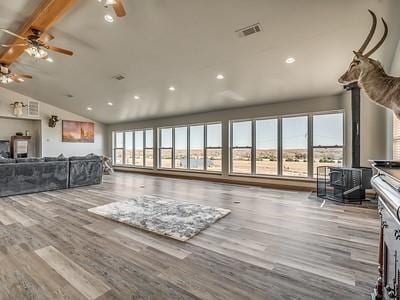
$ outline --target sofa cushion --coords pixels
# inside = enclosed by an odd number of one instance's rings
[[[18,163],[32,163],[43,162],[45,161],[44,158],[17,158],[16,161]]]
[[[57,157],[46,157],[44,158],[46,162],[59,161],[66,161],[69,159],[67,158],[62,154]]]
[[[15,163],[16,161],[15,159],[11,159],[2,157],[0,157],[0,164],[6,164]]]
[[[70,161],[74,161],[91,160],[101,160],[101,157],[97,155],[93,154],[89,154],[85,156],[73,156],[69,158]]]

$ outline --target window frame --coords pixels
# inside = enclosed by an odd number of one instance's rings
[[[124,165],[125,159],[125,131],[114,131],[112,132],[113,136],[113,147],[112,151],[113,157],[113,162],[112,160],[113,165],[117,165],[120,166]],[[118,150],[122,150],[122,164],[116,164],[116,151]],[[116,137],[117,133],[122,133],[122,148],[118,147],[117,149],[116,145],[117,143],[117,139]]]
[[[145,168],[146,169],[150,169],[154,168],[154,163],[153,161],[153,166],[146,166],[145,163],[145,133],[148,129],[153,131],[153,140],[154,138],[154,129],[152,128],[144,128],[142,129],[134,129],[120,130],[112,131],[112,156],[113,154],[112,162],[113,166],[119,166],[133,168],[141,169]],[[143,131],[143,165],[141,166],[135,165],[136,150],[135,146],[136,134],[135,136],[136,131]],[[126,161],[126,141],[125,134],[128,132],[132,132],[132,164],[127,164]],[[122,133],[123,139],[123,148],[116,148],[116,134],[118,133]],[[123,155],[122,164],[116,164],[115,160],[116,154],[116,150],[122,150]],[[152,148],[147,148],[150,149],[154,149]]]
[[[229,153],[228,164],[229,166],[228,175],[235,176],[242,176],[269,178],[271,178],[306,179],[315,179],[313,172],[314,164],[313,160],[314,156],[313,135],[313,117],[316,115],[325,115],[342,113],[343,117],[342,127],[343,131],[343,146],[341,147],[343,152],[343,166],[347,160],[346,153],[346,135],[345,121],[346,115],[344,110],[340,109],[336,110],[313,112],[307,113],[289,114],[274,116],[252,118],[248,118],[229,120]],[[307,176],[303,177],[299,176],[295,176],[283,175],[283,118],[292,118],[293,117],[307,117]],[[277,119],[277,149],[278,171],[276,175],[268,174],[260,174],[256,172],[256,121],[261,120],[269,120],[272,119]],[[252,125],[251,130],[252,140],[251,153],[252,151],[251,166],[251,173],[243,173],[233,172],[233,123],[238,122],[244,122],[246,121],[251,121]],[[243,147],[238,147],[242,149],[246,149]]]
[[[230,127],[229,134],[229,174],[236,175],[250,176],[255,175],[253,172],[254,147],[254,119],[241,119],[239,120],[233,120],[229,121],[229,129]],[[251,122],[251,146],[241,147],[233,147],[233,124],[236,123],[240,123],[242,122]],[[233,153],[234,149],[250,149],[251,155],[251,162],[250,173],[245,173],[233,172]]]
[[[174,149],[175,139],[175,133],[174,126],[165,126],[167,127],[162,127],[158,128],[157,132],[158,138],[158,147],[157,152],[158,156],[157,163],[157,168],[161,170],[172,170],[175,163],[175,153]],[[161,132],[165,129],[171,129],[171,147],[162,147],[162,136]],[[162,156],[161,154],[162,150],[171,150],[171,168],[162,167]]]
[[[223,155],[223,123],[221,122],[212,122],[208,123],[205,123],[204,128],[204,163],[205,165],[204,170],[208,172],[217,173],[222,173]],[[220,125],[221,142],[221,146],[219,147],[209,147],[208,144],[208,126],[210,126],[211,125]],[[216,149],[220,149],[221,153],[221,169],[217,171],[211,170],[208,169],[208,163],[207,165],[208,157],[208,150],[214,150]]]
[[[311,178],[315,178],[314,173],[314,149],[342,149],[342,158],[343,156],[342,162],[342,166],[345,165],[346,159],[346,137],[345,118],[346,116],[343,110],[339,110],[335,111],[322,112],[312,113],[310,117],[312,125],[311,132],[312,132],[311,141],[311,145],[312,149],[311,154],[311,159],[312,163],[311,170]],[[315,146],[314,145],[314,116],[323,115],[329,115],[332,114],[342,114],[342,146],[333,145],[321,146],[323,145]]]
[[[144,139],[143,143],[144,149],[143,147],[144,152],[143,157],[144,155],[144,159],[143,166],[145,168],[149,168],[153,169],[154,167],[154,129],[152,128],[145,128],[147,129],[143,129],[144,135]],[[153,158],[153,162],[151,166],[147,166],[146,161],[146,156],[147,150],[151,150],[153,152],[152,156]],[[150,130],[152,131],[152,147],[148,147],[147,144],[147,134],[146,136],[147,131],[151,131]]]
[[[196,123],[167,126],[157,128],[158,138],[158,147],[157,151],[158,157],[157,170],[165,170],[181,172],[204,173],[216,174],[221,175],[222,173],[222,165],[220,171],[207,170],[207,156],[206,158],[207,150],[207,125],[217,124],[221,124],[221,132],[220,130],[221,138],[221,155],[222,155],[223,126],[224,126],[222,121],[216,121],[214,122],[210,122]],[[203,154],[204,158],[203,165],[203,169],[190,169],[190,138],[191,132],[190,128],[194,126],[203,126],[204,139],[203,144]],[[175,168],[175,128],[180,128],[185,126],[187,129],[187,162],[186,160],[187,168]],[[162,148],[161,145],[161,129],[167,129],[172,128],[172,151],[173,155],[172,160],[172,168],[166,168],[161,166],[161,149],[171,149],[169,148]],[[221,164],[223,159],[221,156]]]

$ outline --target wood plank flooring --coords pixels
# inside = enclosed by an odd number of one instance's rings
[[[367,299],[377,277],[377,253],[379,222],[376,208],[337,205],[328,202],[321,208],[321,201],[305,192],[288,191],[150,176],[117,172],[112,176],[106,176],[102,185],[28,195],[0,198],[0,299],[231,299]],[[86,209],[144,194],[166,196],[179,200],[231,209],[233,212],[186,243],[179,242],[89,214]]]

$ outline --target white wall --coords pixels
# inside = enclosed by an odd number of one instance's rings
[[[360,136],[360,162],[361,166],[368,167],[370,166],[369,160],[374,159],[384,160],[389,159],[387,147],[388,147],[387,138],[387,119],[390,112],[386,109],[374,103],[361,90]],[[343,104],[343,108],[346,112],[345,117],[345,132],[346,156],[346,165],[351,167],[352,145],[351,101],[351,92],[345,92],[341,97]]]
[[[393,159],[393,149],[392,145],[393,141],[393,114],[389,111],[388,110],[387,117],[387,155],[389,159]],[[398,41],[397,47],[395,52],[390,70],[390,75],[400,77],[400,41]]]
[[[81,155],[85,155],[89,153],[94,153],[99,155],[103,155],[105,151],[106,135],[106,126],[100,123],[95,122],[95,143],[62,143],[62,121],[58,122],[56,128],[50,128],[48,125],[48,120],[51,115],[57,115],[60,120],[65,120],[86,121],[93,122],[91,120],[42,102],[40,104],[40,118],[35,119],[40,121],[40,131],[39,150],[43,156],[56,156],[62,153],[66,156]],[[20,94],[0,87],[0,117],[12,118],[14,121],[18,119],[13,116],[10,104],[16,101],[21,101],[27,104],[29,97]],[[27,117],[25,110],[23,119],[33,119]],[[0,136],[3,136],[2,129],[0,126]],[[9,131],[10,127],[6,130]]]
[[[223,161],[222,162],[222,175],[207,174],[169,170],[159,170],[155,168],[151,170],[141,169],[133,169],[139,172],[148,172],[160,174],[176,175],[190,177],[205,178],[228,181],[230,182],[253,183],[284,186],[289,187],[315,187],[315,183],[309,179],[296,179],[288,180],[277,177],[271,178],[233,175],[228,174],[229,164],[229,121],[233,120],[262,117],[289,115],[316,112],[333,111],[344,110],[346,101],[344,101],[342,95],[292,101],[282,102],[271,104],[224,110],[174,117],[140,121],[111,125],[108,126],[108,143],[107,154],[111,156],[112,147],[111,134],[113,130],[123,130],[147,128],[152,128],[156,131],[157,127],[179,125],[184,125],[208,122],[222,122],[223,129],[222,136]],[[347,112],[345,112],[345,118],[347,118]],[[155,138],[154,145],[157,145]]]
[[[16,132],[21,132],[25,134],[27,130],[30,132],[31,140],[29,144],[29,153],[32,153],[33,156],[40,156],[40,142],[41,144],[40,134],[41,122],[38,120],[25,120],[21,119],[9,118],[0,117],[0,140],[10,140],[10,137],[16,135]]]

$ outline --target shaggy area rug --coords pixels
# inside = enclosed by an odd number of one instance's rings
[[[231,210],[181,202],[170,199],[153,196],[143,196],[134,199],[111,203],[106,205],[88,209],[89,212],[120,222],[181,241],[186,241],[188,240],[221,218],[229,214]]]

